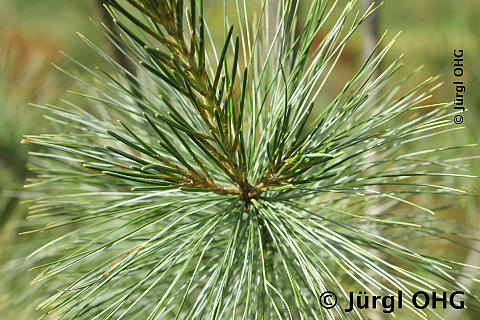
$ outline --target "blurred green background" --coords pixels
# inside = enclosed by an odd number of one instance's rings
[[[22,249],[22,237],[15,235],[24,227],[27,208],[20,200],[32,196],[22,189],[22,185],[29,174],[27,168],[28,148],[19,144],[22,134],[49,132],[49,123],[43,118],[42,111],[27,105],[31,102],[54,104],[67,96],[66,90],[74,85],[71,79],[57,71],[51,66],[52,62],[70,69],[75,67],[58,52],[61,50],[91,66],[101,64],[101,60],[74,33],[79,31],[95,43],[108,49],[108,45],[100,30],[89,18],[98,23],[99,19],[98,1],[93,0],[0,0],[0,95],[0,300],[0,319],[8,319],[14,315],[16,319],[36,319],[31,311],[24,308],[11,309],[13,292],[20,291],[28,282],[32,275],[25,276],[25,267],[20,264],[25,253]],[[453,49],[463,49],[465,53],[465,74],[463,78],[467,87],[465,102],[469,110],[465,115],[465,130],[431,142],[436,145],[475,143],[480,139],[476,125],[480,125],[478,106],[480,102],[480,70],[478,66],[480,55],[479,41],[480,19],[480,2],[473,0],[452,1],[448,0],[386,0],[378,14],[380,32],[389,29],[388,40],[400,31],[403,31],[389,57],[393,58],[405,52],[404,61],[409,71],[424,64],[423,78],[433,75],[440,75],[445,84],[435,93],[434,102],[454,100]],[[361,60],[363,37],[362,30],[352,39],[327,87],[326,95],[334,95],[354,73]],[[478,199],[464,199],[455,210],[455,219],[478,227]],[[223,17],[222,1],[206,0],[206,17]],[[467,251],[454,251],[446,254],[480,266],[479,256]],[[216,38],[222,35],[223,19],[209,19],[208,23]],[[478,310],[468,310],[460,314],[460,319],[478,319]],[[299,0],[303,13],[311,0]],[[478,162],[472,161],[474,175],[480,173]],[[249,1],[249,8],[253,10],[259,5],[260,1]],[[479,191],[478,183],[463,187]],[[340,1],[340,7],[347,1]],[[449,248],[440,248],[445,252]],[[473,151],[478,154],[478,148]]]

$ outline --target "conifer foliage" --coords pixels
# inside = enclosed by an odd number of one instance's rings
[[[60,319],[345,319],[368,318],[364,309],[346,312],[348,292],[363,290],[373,294],[393,295],[441,289],[469,291],[457,282],[457,271],[462,264],[432,255],[422,244],[451,239],[453,223],[434,217],[438,208],[429,207],[424,198],[468,194],[449,185],[453,178],[472,178],[450,153],[466,146],[427,147],[422,141],[458,129],[452,122],[451,105],[428,103],[437,81],[432,77],[412,88],[404,88],[404,82],[412,75],[401,76],[401,57],[387,64],[385,58],[394,41],[378,46],[334,98],[327,102],[323,87],[335,74],[335,67],[350,37],[377,7],[358,13],[352,0],[340,11],[337,4],[318,0],[301,2],[309,8],[305,21],[296,20],[297,1],[258,1],[257,17],[248,16],[244,0],[225,3],[225,17],[211,17],[211,22],[224,27],[223,43],[214,42],[202,0],[108,0],[104,1],[117,26],[117,30],[104,29],[107,37],[134,65],[135,73],[127,69],[82,35],[81,39],[104,59],[109,68],[94,68],[87,63],[74,60],[91,78],[77,78],[84,90],[72,93],[79,97],[61,106],[43,105],[58,130],[53,134],[26,136],[23,142],[36,145],[31,166],[36,175],[27,186],[43,194],[31,207],[31,215],[38,227],[28,233],[50,238],[28,258],[39,260],[36,286],[49,295],[38,307]],[[339,303],[330,310],[322,306],[325,291],[335,292]],[[422,317],[438,312],[432,309],[418,310],[405,300],[403,308]]]

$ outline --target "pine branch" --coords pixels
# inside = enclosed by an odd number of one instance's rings
[[[49,283],[53,293],[38,306],[64,318],[203,319],[298,319],[351,319],[364,317],[364,310],[345,311],[349,291],[365,290],[371,293],[396,296],[400,289],[407,297],[415,290],[460,289],[473,296],[455,277],[462,264],[441,256],[433,256],[422,246],[430,240],[443,241],[465,248],[471,237],[465,232],[458,233],[458,225],[434,215],[447,206],[430,207],[425,197],[464,197],[473,194],[450,182],[459,179],[479,179],[463,166],[460,151],[473,146],[428,147],[425,141],[461,129],[451,125],[451,104],[433,104],[428,102],[438,85],[433,77],[409,89],[405,83],[420,70],[402,77],[401,56],[383,67],[395,38],[385,44],[386,33],[346,84],[328,104],[320,98],[350,38],[378,7],[357,14],[353,0],[334,18],[334,5],[313,0],[304,23],[296,19],[298,1],[260,2],[257,21],[252,25],[245,1],[235,1],[237,20],[230,26],[225,6],[224,42],[216,47],[207,24],[202,0],[129,0],[125,1],[105,0],[118,30],[107,29],[106,35],[136,69],[134,73],[81,35],[81,39],[106,61],[107,67],[95,69],[72,59],[94,82],[72,75],[86,90],[74,94],[85,99],[85,105],[65,102],[64,106],[39,106],[59,128],[56,134],[25,136],[23,142],[37,146],[31,168],[38,175],[25,187],[40,190],[44,196],[32,203],[30,217],[37,224],[27,233],[53,233],[52,239],[28,258],[36,259],[39,271],[35,282]],[[323,309],[320,299],[324,291],[336,292],[340,303],[332,309]],[[426,318],[436,310],[418,310],[405,301],[404,309]],[[375,216],[364,212],[375,207]]]

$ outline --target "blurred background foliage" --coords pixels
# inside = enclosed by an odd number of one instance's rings
[[[42,115],[42,111],[29,106],[29,102],[54,104],[67,96],[66,91],[74,86],[73,80],[52,68],[52,62],[70,70],[75,67],[58,51],[61,50],[91,66],[103,63],[74,33],[80,32],[108,51],[109,46],[99,29],[89,18],[98,23],[100,12],[97,0],[0,0],[0,96],[0,319],[36,319],[31,310],[24,308],[11,308],[18,303],[21,307],[22,299],[36,298],[12,294],[26,286],[33,275],[25,276],[24,258],[35,239],[17,236],[18,232],[25,228],[26,205],[21,203],[21,199],[30,196],[22,187],[29,174],[27,168],[28,150],[20,142],[22,135],[49,131],[49,125]],[[379,31],[389,30],[389,37],[403,31],[390,53],[391,60],[403,52],[408,71],[424,64],[423,78],[433,75],[440,75],[444,84],[437,92],[434,98],[435,103],[454,100],[453,49],[463,49],[465,53],[466,104],[469,110],[465,115],[465,129],[431,141],[432,145],[442,146],[455,144],[476,143],[479,139],[480,114],[478,110],[480,103],[479,33],[480,27],[480,2],[473,0],[450,1],[446,0],[386,0],[379,12]],[[327,87],[326,94],[333,96],[354,73],[361,60],[363,36],[361,32],[352,39]],[[479,200],[472,197],[442,213],[472,226],[479,226],[478,219]],[[223,18],[223,7],[220,0],[206,0],[206,16],[214,39],[223,39]],[[479,266],[480,259],[474,251],[459,251],[449,252],[448,247],[439,247],[439,253]],[[477,310],[462,312],[461,319],[478,319]],[[298,21],[302,22],[302,12],[306,10],[308,0],[300,0],[301,8]],[[473,174],[480,174],[478,160],[472,159]],[[249,0],[249,9],[254,11],[261,1]],[[469,187],[477,192],[480,188],[477,182]],[[230,6],[234,6],[234,0],[228,0]],[[478,155],[478,147],[471,150]],[[411,79],[412,83],[422,79]]]

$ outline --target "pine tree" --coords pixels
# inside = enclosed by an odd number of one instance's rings
[[[203,0],[157,0],[104,1],[119,30],[104,29],[106,35],[135,68],[132,72],[80,34],[81,39],[104,59],[109,68],[94,68],[71,57],[92,80],[85,80],[60,68],[80,82],[85,91],[72,93],[82,98],[61,106],[41,105],[57,128],[57,133],[26,137],[22,142],[37,145],[31,165],[37,176],[27,186],[44,194],[29,209],[38,227],[29,232],[45,238],[45,243],[28,257],[39,261],[36,287],[47,297],[38,307],[62,319],[366,319],[365,309],[346,312],[349,291],[397,296],[399,289],[406,297],[419,290],[461,290],[470,293],[456,279],[462,263],[433,255],[424,243],[435,240],[467,247],[454,222],[434,216],[443,206],[425,204],[424,197],[464,196],[470,193],[451,186],[453,178],[473,178],[458,164],[458,152],[469,146],[426,147],[429,138],[460,129],[452,123],[452,104],[428,102],[438,83],[434,76],[409,89],[404,83],[420,70],[401,76],[401,56],[386,64],[386,57],[396,38],[376,49],[332,100],[327,101],[323,90],[351,36],[378,7],[372,7],[363,13],[356,12],[355,1],[348,2],[338,16],[329,1],[311,1],[305,22],[296,20],[297,2],[279,1],[276,18],[269,14],[275,1],[261,0],[256,20],[249,19],[244,1],[236,1],[235,23],[230,23],[225,0],[224,41],[217,47],[204,17]],[[405,300],[403,308],[422,318],[442,312],[432,309],[418,310]],[[338,305],[325,295],[327,291],[337,294]],[[333,19],[330,30],[325,25]]]

